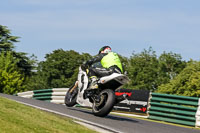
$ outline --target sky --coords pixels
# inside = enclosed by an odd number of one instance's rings
[[[80,53],[88,53],[92,55],[96,55],[101,47],[105,45],[111,46],[112,50],[126,57],[130,57],[134,51],[134,53],[139,53],[151,46],[158,56],[164,52],[173,52],[181,55],[183,59],[187,61],[191,59],[199,61],[200,57],[200,0],[1,0],[0,5],[0,25],[6,26],[10,29],[13,36],[20,36],[19,43],[15,43],[16,51],[28,53],[29,55],[33,54],[37,57],[39,61],[45,60],[45,55],[51,53],[55,50],[59,49],[68,50],[74,50]]]

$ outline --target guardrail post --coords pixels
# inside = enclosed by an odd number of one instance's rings
[[[199,97],[198,108],[196,114],[196,126],[195,124],[196,128],[200,128],[200,99]]]
[[[149,112],[151,106],[150,102],[152,98],[152,92],[150,92],[149,95],[148,103],[147,108],[147,117],[148,119],[150,115]]]

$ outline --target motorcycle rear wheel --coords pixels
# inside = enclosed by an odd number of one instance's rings
[[[78,103],[76,103],[78,92],[78,87],[76,87],[76,83],[71,87],[70,87],[66,94],[65,99],[65,105],[69,107],[71,107],[75,105],[76,104]]]
[[[95,116],[104,117],[108,115],[113,108],[113,107],[115,103],[115,94],[113,90],[109,89],[104,89],[106,90],[101,91],[99,95],[100,97],[100,101],[97,102],[95,99],[93,103],[92,111]]]

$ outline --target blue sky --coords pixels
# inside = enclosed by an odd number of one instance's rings
[[[171,51],[181,55],[184,60],[194,59],[200,61],[200,13],[200,0],[118,0],[3,0],[0,5],[0,24],[8,27],[11,31],[12,35],[22,37],[18,40],[21,42],[15,44],[17,51],[24,52],[37,55],[39,61],[44,60],[44,56],[54,50],[61,48],[65,50],[74,50],[80,53],[88,53],[94,56],[100,48],[105,45],[110,45],[113,50],[126,57],[130,57],[133,52],[138,53],[151,46],[159,56],[164,51],[169,52]]]

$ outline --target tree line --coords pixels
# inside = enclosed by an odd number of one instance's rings
[[[20,52],[16,52],[14,44],[18,42],[19,37],[11,35],[10,30],[5,26],[0,25],[0,93],[14,94],[20,92],[31,90],[41,89],[69,87],[74,83],[77,77],[78,71],[78,67],[85,61],[93,57],[87,53],[79,53],[73,50],[67,50],[59,49],[55,50],[50,53],[45,55],[45,61],[38,61],[36,56],[33,55],[29,56],[28,53]],[[141,90],[149,90],[153,92],[182,95],[187,96],[193,96],[200,97],[200,62],[192,60],[188,61],[184,61],[180,55],[172,52],[164,52],[158,56],[151,46],[150,48],[146,49],[139,53],[133,52],[130,57],[126,57],[119,55],[123,64],[125,70],[130,80],[130,82],[125,85],[124,84],[124,88]]]

